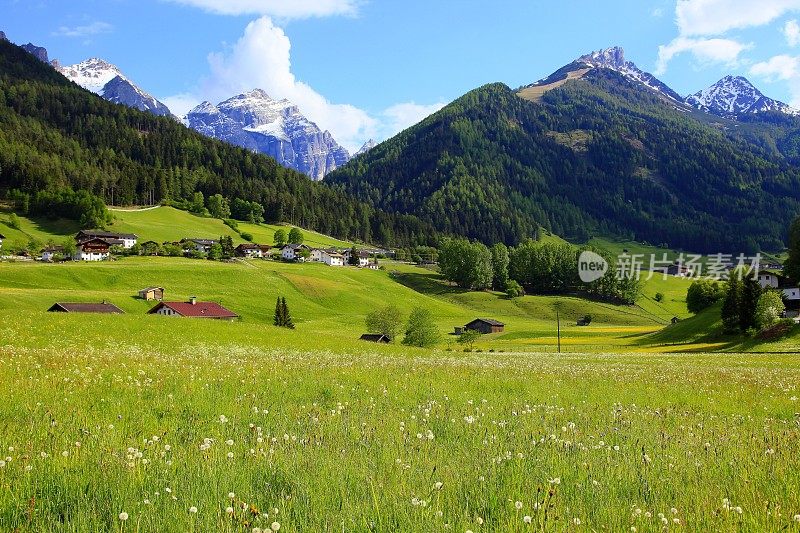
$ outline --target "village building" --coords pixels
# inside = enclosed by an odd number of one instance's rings
[[[56,256],[63,256],[64,252],[64,247],[60,245],[53,246],[48,246],[42,251],[41,260],[45,262],[49,262],[53,261]]]
[[[108,259],[110,256],[110,247],[113,245],[106,240],[99,238],[93,238],[77,243],[76,251],[73,256],[73,260],[88,261],[100,261]]]
[[[164,294],[164,287],[148,287],[138,291],[138,298],[149,301],[152,300],[156,300],[160,301],[163,300]]]
[[[800,287],[797,283],[793,283],[790,279],[782,275],[769,271],[763,271],[758,273],[758,281],[762,289],[775,289],[780,291],[783,299],[787,306],[787,310],[796,305],[800,305]],[[798,304],[793,303],[798,301]]]
[[[285,260],[290,261],[304,261],[303,256],[302,258],[303,251],[309,251],[310,253],[310,248],[308,246],[301,244],[287,244],[280,248],[281,257]]]
[[[481,318],[477,318],[464,326],[464,330],[468,330],[477,331],[483,334],[499,333],[504,331],[504,323],[491,319]]]
[[[379,343],[391,343],[391,338],[384,334],[363,334],[359,339],[365,341]]]
[[[358,259],[357,266],[361,267],[365,267],[369,265],[370,261],[370,255],[368,251],[364,250],[357,250],[357,255]],[[351,260],[352,250],[349,249],[344,252],[345,264],[354,264]]]
[[[61,312],[84,313],[124,314],[124,313],[119,307],[105,301],[101,303],[56,303],[47,310],[50,312]]]
[[[3,241],[7,238],[2,234],[0,234],[0,246],[2,246]]]
[[[161,302],[151,309],[147,314],[155,314],[165,316],[171,316],[193,318],[200,318],[222,320],[233,320],[240,317],[237,314],[214,302],[201,302],[197,301],[196,297],[191,297],[188,302]]]
[[[264,248],[266,247],[268,254],[269,247],[265,245],[261,245],[250,243],[244,243],[237,246],[234,251],[237,257],[256,258],[263,258],[265,254]]]
[[[322,258],[322,262],[329,266],[345,266],[345,257],[337,252],[333,251],[323,251]]]
[[[183,247],[184,251],[188,252],[195,251],[205,253],[209,253],[212,246],[218,243],[218,241],[213,239],[189,238],[185,238],[180,241],[180,243]]]
[[[126,249],[133,247],[136,243],[139,237],[135,234],[117,233],[94,230],[81,230],[75,237],[76,242],[79,243],[94,239],[103,239],[111,245],[119,245]]]

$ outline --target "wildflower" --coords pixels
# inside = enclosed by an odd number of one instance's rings
[[[119,515],[119,520],[124,521],[128,520],[129,516],[128,513],[124,512],[121,512]]]
[[[476,523],[479,525],[483,525],[484,521],[479,515],[477,518],[476,516]]]
[[[794,521],[800,523],[800,514],[795,514],[793,518]]]
[[[69,456],[69,452],[65,450],[65,451],[62,452],[62,456],[64,457],[68,457]]]
[[[521,510],[523,506],[523,503],[520,501],[516,501],[515,503],[515,507],[517,510]]]
[[[255,527],[252,529],[252,533],[262,533],[262,529],[257,527]]]
[[[228,439],[226,442],[226,443],[228,446],[232,446],[234,443],[235,442],[231,439]]]
[[[235,499],[235,493],[233,492],[229,492],[228,494],[228,498],[231,499]]]
[[[737,514],[743,514],[743,508],[740,506],[738,506],[734,509]]]
[[[229,514],[233,514],[234,512],[234,511],[233,507],[229,506],[227,507],[226,508],[226,513]]]
[[[280,523],[276,522],[273,522],[270,527],[272,531],[276,532],[281,528]]]
[[[562,482],[561,481],[560,477],[556,477],[554,478],[549,480],[549,483],[553,485],[558,485]]]
[[[0,460],[0,468],[2,468],[6,466],[6,461],[2,460]]]
[[[532,517],[529,515],[525,515],[523,518],[523,522],[527,524],[531,524],[532,522]]]
[[[229,459],[233,459],[234,455],[233,452],[228,452],[227,454],[227,458]]]
[[[443,484],[441,481],[438,481],[434,484],[434,488],[437,490],[441,490],[442,486],[443,488]]]
[[[188,511],[191,514],[196,514],[198,511],[197,507],[193,506],[191,506]]]
[[[573,519],[573,523],[576,525],[580,525],[581,523],[580,519],[576,517],[576,518]]]

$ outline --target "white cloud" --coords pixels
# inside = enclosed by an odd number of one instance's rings
[[[783,29],[786,40],[789,46],[794,47],[800,44],[800,25],[797,21],[793,19],[786,22]]]
[[[800,56],[778,55],[766,61],[754,64],[749,71],[751,75],[763,78],[766,82],[787,81],[788,88],[791,95],[791,100],[789,104],[794,107],[800,109]]]
[[[744,44],[734,40],[721,38],[699,39],[684,37],[678,37],[668,44],[659,46],[658,59],[655,73],[659,75],[665,73],[669,62],[673,57],[685,52],[690,52],[696,60],[702,63],[721,63],[731,66],[738,65],[740,53],[751,48],[753,44]]]
[[[356,15],[359,0],[168,0],[181,4],[202,9],[211,13],[226,15],[249,15],[270,16],[285,19],[295,19],[341,15]]]
[[[395,134],[415,124],[444,107],[446,104],[442,102],[428,105],[423,105],[412,102],[396,104],[386,109],[381,115],[385,118],[382,131],[387,137]]]
[[[788,12],[800,10],[800,0],[678,0],[676,6],[676,21],[681,36],[706,36],[721,35],[731,30],[765,25],[769,23]]]
[[[111,24],[101,21],[96,21],[86,25],[72,27],[64,26],[59,27],[53,34],[55,36],[79,38],[108,33],[112,32],[114,28]]]
[[[353,105],[345,103],[332,103],[306,83],[297,79],[291,68],[291,43],[285,32],[268,17],[264,16],[248,24],[241,38],[224,52],[211,53],[208,57],[210,75],[200,82],[196,91],[166,97],[161,99],[175,114],[182,115],[203,99],[216,103],[232,96],[258,88],[264,90],[274,99],[286,98],[297,105],[302,113],[324,130],[330,131],[337,141],[353,153],[369,138],[383,139],[396,133],[442,107],[442,104],[424,105],[413,103],[397,104],[374,116]]]
[[[779,55],[771,58],[767,61],[754,64],[750,69],[750,74],[763,78],[768,81],[773,81],[782,80],[780,81],[791,80],[800,77],[800,57],[795,57],[787,55]]]
[[[651,12],[651,16],[655,18],[661,18],[664,14],[663,9],[660,7],[656,7],[658,8],[654,8]]]
[[[166,105],[173,114],[177,116],[184,116],[193,108],[197,106],[202,101],[195,93],[187,92],[160,98],[158,99]]]
[[[787,13],[800,10],[800,0],[677,0],[675,10],[675,20],[678,30],[678,35],[670,44],[660,46],[657,72],[663,75],[672,57],[688,51],[702,62],[719,62],[729,65],[736,65],[740,54],[752,46],[742,43],[730,38],[723,38],[729,31],[766,25]],[[790,39],[788,32],[787,24],[787,39]],[[796,38],[800,38],[799,31]]]

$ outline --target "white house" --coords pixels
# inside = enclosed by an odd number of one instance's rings
[[[41,261],[48,262],[52,261],[55,255],[63,255],[64,251],[63,246],[57,245],[58,246],[46,247],[42,252]]]
[[[88,261],[100,261],[108,259],[110,255],[110,245],[108,241],[98,238],[93,238],[79,243],[76,248],[76,252],[73,256],[73,260]]]
[[[2,245],[3,241],[6,237],[2,234],[0,234],[0,248]]]
[[[193,249],[200,252],[204,253],[208,253],[213,245],[218,243],[218,241],[211,239],[187,239],[182,239],[181,243],[183,244],[186,251],[191,251],[193,247]]]
[[[345,262],[345,259],[343,255],[336,252],[330,251],[322,251],[322,262],[329,266],[344,266]]]
[[[235,255],[240,257],[255,258],[264,258],[264,247],[260,245],[256,244],[249,243],[245,243],[237,246],[235,250]]]
[[[778,288],[781,284],[781,280],[784,279],[783,276],[767,271],[761,271],[758,276],[758,281],[762,288]]]
[[[365,250],[357,250],[358,260],[358,266],[363,268],[369,265],[370,259],[370,254]],[[352,250],[349,249],[344,252],[344,259],[347,264],[351,264],[351,260]]]
[[[312,248],[310,254],[310,260],[316,262],[323,262],[323,255],[326,251],[316,248]]]
[[[309,250],[308,246],[301,244],[287,244],[280,248],[281,256],[284,260],[291,261],[302,261],[304,260],[301,254],[302,254],[303,250]]]
[[[138,239],[138,236],[134,234],[116,233],[101,231],[89,230],[81,230],[75,237],[76,241],[80,242],[98,238],[102,239],[113,245],[119,245],[126,249],[133,247],[136,243]]]

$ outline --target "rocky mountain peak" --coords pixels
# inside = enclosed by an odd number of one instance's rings
[[[767,97],[746,78],[742,76],[727,75],[711,86],[686,98],[687,103],[701,110],[722,116],[732,118],[737,115],[770,112],[778,112],[793,115],[799,115],[799,111],[784,103]]]

